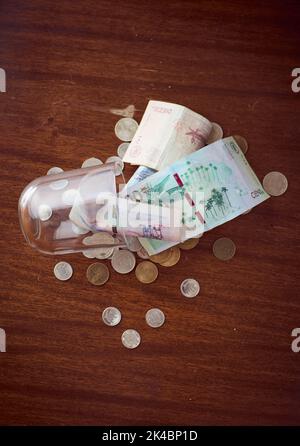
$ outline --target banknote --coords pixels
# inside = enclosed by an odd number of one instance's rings
[[[264,190],[260,182],[233,137],[227,137],[203,148],[176,162],[164,170],[151,175],[139,182],[132,182],[126,190],[129,197],[139,193],[144,201],[151,200],[151,195],[159,195],[159,199],[162,203],[166,198],[170,200],[174,194],[181,193],[183,197],[189,196],[193,200],[186,200],[193,210],[192,216],[195,220],[196,229],[194,231],[194,236],[203,232],[211,229],[233,219],[266,200],[269,196]],[[147,238],[139,238],[142,245],[150,255],[161,252],[178,243]],[[193,199],[200,192],[200,200]],[[203,219],[195,218],[198,212]],[[191,237],[188,231],[186,239]],[[201,194],[203,194],[203,201],[201,201]]]
[[[207,139],[211,131],[212,125],[205,117],[181,105],[158,101],[150,100],[137,130],[129,146],[123,159],[124,162],[143,166],[157,170],[161,170],[183,157],[206,145]]]

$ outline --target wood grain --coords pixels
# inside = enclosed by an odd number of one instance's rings
[[[131,0],[123,1],[15,0],[0,3],[0,63],[7,73],[7,93],[0,93],[1,201],[1,274],[0,325],[7,332],[7,354],[1,354],[1,373],[0,424],[85,424],[113,425],[170,424],[300,424],[300,355],[291,351],[291,330],[300,326],[299,275],[299,95],[291,91],[291,70],[299,65],[300,5],[298,1],[181,1]],[[108,110],[135,104],[139,121],[149,98],[184,104],[223,126],[225,135],[242,134],[249,142],[248,159],[260,179],[271,170],[283,171],[289,181],[289,189],[284,196],[268,200],[248,214],[205,234],[197,248],[183,252],[180,262],[172,269],[160,268],[158,282],[145,286],[137,282],[133,273],[122,277],[111,270],[111,280],[99,290],[86,282],[85,273],[90,261],[79,254],[67,256],[74,269],[74,277],[69,283],[58,283],[51,272],[58,258],[39,255],[26,245],[19,228],[17,210],[18,197],[27,183],[56,165],[66,170],[78,167],[87,157],[98,156],[103,159],[115,154],[118,143],[113,130],[117,117]],[[226,263],[212,257],[212,243],[220,236],[232,237],[237,246],[236,258]],[[187,301],[179,294],[179,285],[185,277],[195,277],[201,282],[201,294],[196,300]],[[100,312],[108,305],[118,306],[123,314],[122,324],[112,330],[100,322]],[[127,351],[120,344],[122,330],[133,327],[141,331],[142,345],[134,351]],[[158,331],[146,326],[143,315],[151,307],[159,307],[166,313],[167,323]],[[133,170],[126,167],[127,179]]]

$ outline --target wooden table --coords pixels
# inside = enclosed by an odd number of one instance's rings
[[[0,325],[7,333],[7,353],[1,355],[0,424],[85,424],[111,425],[174,424],[300,424],[300,355],[291,350],[291,330],[300,326],[299,273],[299,141],[300,137],[299,114],[300,93],[293,93],[291,71],[299,65],[300,5],[298,1],[158,1],[154,0],[86,1],[15,0],[0,3],[0,60],[7,77],[6,93],[0,93],[1,199],[1,286]],[[133,104],[138,110],[135,116],[139,120],[150,98],[183,104],[222,125],[225,135],[242,134],[249,142],[248,159],[260,179],[271,170],[282,171],[290,181],[286,195],[266,201],[249,213],[205,234],[195,250],[183,252],[180,262],[173,268],[160,268],[158,281],[146,287],[137,281],[134,274],[120,276],[110,268],[111,278],[104,287],[92,287],[84,277],[91,261],[80,254],[66,256],[74,269],[74,277],[67,283],[58,282],[53,275],[53,265],[62,258],[41,255],[27,246],[19,229],[17,209],[19,195],[27,183],[53,166],[60,166],[66,170],[76,168],[88,157],[98,156],[104,160],[115,153],[119,142],[113,132],[118,117],[109,110]],[[232,238],[238,247],[235,258],[227,262],[218,261],[212,254],[212,244],[220,235]],[[192,276],[201,282],[201,294],[194,301],[183,298],[179,291],[180,281]],[[100,322],[101,311],[110,304],[119,307],[123,315],[121,325],[111,329]],[[146,326],[143,315],[151,307],[160,307],[166,313],[166,324],[158,331]],[[131,327],[140,330],[142,342],[138,349],[130,351],[122,347],[120,337],[123,330]],[[134,171],[126,166],[126,178]]]

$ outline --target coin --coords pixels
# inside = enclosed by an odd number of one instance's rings
[[[148,310],[145,317],[147,323],[150,327],[154,328],[158,328],[162,326],[164,324],[165,320],[165,316],[163,312],[159,309],[157,308],[153,308],[149,310]]]
[[[55,167],[50,168],[47,172],[47,175],[51,175],[58,174],[64,171],[63,170],[63,169],[59,167],[53,166]]]
[[[145,259],[149,259],[149,255],[148,254],[144,247],[143,247],[137,251],[137,254],[140,258]]]
[[[123,332],[121,339],[122,343],[125,347],[129,349],[133,349],[139,346],[141,341],[141,337],[139,333],[136,330],[132,329],[127,329],[127,330]]]
[[[68,262],[62,261],[56,264],[54,268],[54,274],[57,279],[63,281],[69,280],[72,276],[73,275],[73,271],[72,267]]]
[[[231,239],[224,237],[223,237],[216,240],[213,245],[213,253],[218,259],[223,260],[228,260],[234,257],[236,251],[236,247],[234,243]]]
[[[172,254],[171,248],[161,252],[160,253],[149,256],[149,260],[150,260],[155,263],[161,264],[165,262],[170,258],[171,258]]]
[[[114,237],[110,234],[106,232],[95,232],[91,237],[91,244],[98,245],[103,244],[101,245],[115,245],[115,241]],[[105,246],[103,247],[106,248]]]
[[[122,118],[116,123],[115,128],[115,134],[119,140],[127,142],[132,140],[135,133],[136,133],[138,126],[138,124],[134,119],[130,118]]]
[[[245,155],[248,150],[248,143],[246,139],[242,136],[238,135],[234,135],[233,137],[236,141],[238,145]]]
[[[189,250],[194,248],[199,242],[199,238],[191,238],[180,244],[179,243],[179,248],[183,250]]]
[[[86,258],[93,259],[95,258],[95,249],[86,249],[88,250],[83,250],[82,253]]]
[[[61,190],[65,188],[68,184],[68,180],[64,179],[60,180],[59,180],[51,182],[50,185],[51,189],[56,190]]]
[[[106,259],[110,258],[113,255],[114,251],[114,247],[109,248],[101,247],[102,248],[97,248],[93,251],[95,251],[95,258],[100,259]]]
[[[118,146],[117,151],[118,156],[119,156],[122,160],[128,148],[129,144],[128,142],[123,142],[125,143],[122,143]]]
[[[93,243],[93,239],[92,236],[89,236],[85,237],[82,241],[83,244],[87,246],[90,245],[94,244]]]
[[[127,246],[130,251],[135,252],[139,251],[142,247],[142,246],[137,237],[131,236],[126,236],[126,240]]]
[[[115,251],[113,255],[111,260],[111,264],[114,270],[117,272],[121,274],[126,274],[130,272],[134,269],[136,262],[136,261],[135,257],[133,253],[125,249],[121,250]]]
[[[93,263],[87,268],[87,272],[86,274],[88,281],[92,284],[97,286],[102,285],[108,281],[109,277],[109,272],[108,268],[105,264],[101,263]]]
[[[221,139],[223,136],[223,131],[222,127],[218,124],[213,122],[212,125],[212,129],[207,141],[207,145],[211,144],[216,141]]]
[[[165,267],[169,267],[173,266],[178,263],[181,253],[179,248],[177,247],[173,247],[171,248],[170,249],[171,253],[169,258],[164,262],[162,262],[159,264]]]
[[[90,157],[92,158],[87,159],[83,162],[81,167],[83,168],[95,166],[103,164],[103,162],[99,159],[94,157]]]
[[[264,177],[263,182],[263,186],[265,190],[269,195],[274,196],[279,196],[285,193],[288,187],[288,180],[282,173],[274,171],[270,172]]]
[[[139,281],[143,283],[148,284],[154,282],[157,278],[158,274],[158,270],[157,266],[153,263],[151,262],[146,260],[138,264],[135,271],[136,276]]]
[[[79,192],[75,189],[68,189],[70,190],[66,190],[62,195],[62,200],[65,205],[71,206],[73,205],[76,198],[79,194]]]
[[[72,231],[76,234],[81,235],[81,234],[85,234],[89,232],[89,229],[87,229],[77,226],[75,223],[71,222]]]
[[[105,163],[114,163],[115,171],[115,175],[117,176],[121,175],[122,172],[124,168],[124,163],[120,157],[116,156],[110,156],[112,157],[108,157]]]
[[[38,215],[40,220],[42,221],[46,221],[50,219],[52,215],[52,211],[51,207],[45,204],[41,204],[38,209]]]
[[[115,326],[119,324],[121,320],[121,313],[119,309],[115,307],[106,307],[102,313],[102,319],[104,323],[105,324],[109,326]]]
[[[186,279],[181,283],[180,289],[182,294],[186,297],[191,298],[195,297],[199,294],[200,290],[200,286],[198,281],[194,279],[190,278]]]

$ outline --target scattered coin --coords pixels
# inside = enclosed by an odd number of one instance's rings
[[[50,187],[54,190],[61,190],[65,188],[68,184],[68,180],[64,179],[60,180],[54,181],[50,183]]]
[[[135,252],[139,251],[142,247],[141,243],[140,243],[138,238],[133,236],[126,236],[126,240],[128,249],[133,252]]]
[[[101,263],[94,263],[88,266],[87,273],[86,273],[88,281],[92,284],[97,286],[102,285],[108,281],[109,277],[109,272],[108,268],[105,264]]]
[[[180,244],[179,243],[179,248],[183,250],[189,250],[194,248],[199,242],[199,238],[191,238]]]
[[[58,174],[63,172],[63,169],[59,167],[58,167],[55,166],[51,168],[47,171],[47,175],[53,175]]]
[[[264,177],[263,182],[263,186],[265,190],[269,195],[274,196],[279,196],[285,193],[288,187],[288,181],[284,174],[274,171],[270,172]]]
[[[79,193],[78,190],[74,189],[68,189],[70,190],[66,190],[62,195],[62,200],[65,205],[71,206],[73,205],[75,200]]]
[[[137,255],[141,258],[145,260],[150,258],[149,257],[149,256],[147,252],[143,246],[142,248],[137,251]]]
[[[154,328],[158,328],[162,326],[164,324],[165,320],[165,316],[163,312],[159,309],[157,308],[153,308],[149,310],[148,310],[145,317],[147,323],[150,327]]]
[[[114,237],[110,234],[106,232],[95,232],[91,237],[91,244],[97,245],[108,245],[108,247],[111,247],[113,245],[115,245],[115,241]],[[106,248],[105,246],[103,247]]]
[[[159,264],[165,267],[169,267],[173,266],[178,263],[181,253],[179,248],[177,247],[173,247],[171,248],[170,249],[171,253],[169,258],[164,262],[162,262]]]
[[[224,237],[223,237],[216,240],[213,245],[213,253],[218,259],[223,260],[228,260],[234,257],[236,251],[236,247],[234,243],[231,239]]]
[[[73,271],[72,267],[68,262],[62,261],[56,264],[54,268],[54,274],[57,279],[63,281],[69,280],[72,276],[73,275]]]
[[[248,143],[246,139],[242,136],[238,135],[234,135],[233,137],[236,141],[238,145],[245,155],[248,150]]]
[[[212,129],[207,141],[207,145],[211,144],[216,141],[221,139],[223,136],[223,131],[222,127],[218,124],[213,122],[212,125]]]
[[[74,233],[80,235],[85,234],[89,232],[89,229],[87,229],[77,226],[75,223],[71,222],[72,230]]]
[[[38,215],[40,220],[42,221],[46,221],[50,219],[52,215],[52,211],[51,207],[45,204],[41,204],[38,209]]]
[[[123,332],[121,339],[122,343],[125,347],[129,349],[133,349],[139,346],[141,341],[141,337],[139,333],[136,330],[132,329],[127,329],[127,330]]]
[[[119,309],[115,307],[107,307],[102,313],[102,319],[104,323],[105,324],[109,326],[115,326],[119,324],[121,320],[121,313]]]
[[[122,160],[128,148],[129,144],[128,142],[123,142],[125,143],[122,143],[118,146],[117,151],[118,156],[119,156]]]
[[[125,249],[121,250],[115,251],[113,255],[111,260],[111,264],[114,270],[117,272],[121,274],[126,274],[130,272],[134,269],[136,262],[136,261],[135,257],[133,253]]]
[[[115,248],[114,247],[108,248],[103,247],[101,248],[96,248],[95,251],[95,258],[100,259],[108,259],[108,258],[112,257]]]
[[[95,258],[95,249],[86,249],[88,250],[83,250],[82,253],[86,258],[93,259]]]
[[[93,245],[93,240],[92,236],[88,236],[86,237],[82,240],[82,243],[87,246],[92,245]]]
[[[200,286],[198,281],[194,279],[190,278],[183,280],[180,287],[181,291],[181,293],[186,297],[191,298],[195,297],[199,294],[200,290]]]
[[[128,142],[132,140],[134,135],[135,134],[138,127],[138,123],[133,119],[131,118],[122,118],[116,123],[115,128],[115,133],[118,139],[122,141]]]
[[[103,164],[103,162],[99,159],[94,157],[90,157],[92,158],[87,159],[83,162],[81,167],[83,168],[95,166]]]
[[[168,249],[160,253],[149,256],[149,260],[150,260],[155,263],[161,264],[165,262],[172,257],[172,253],[171,249]]]
[[[107,158],[106,163],[114,163],[115,165],[115,175],[117,176],[121,175],[122,172],[124,168],[124,163],[120,157],[116,156],[112,156]]]
[[[146,260],[138,264],[135,271],[136,276],[139,281],[143,283],[148,284],[153,282],[157,279],[158,275],[158,270],[157,266],[153,263],[149,261]]]

